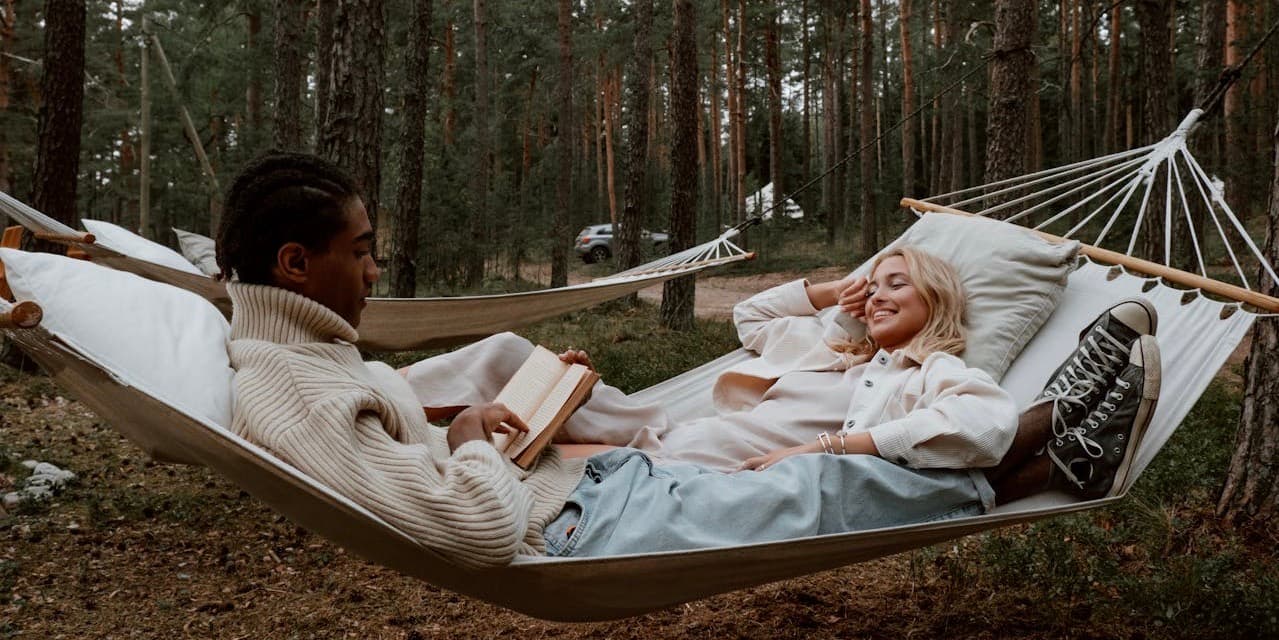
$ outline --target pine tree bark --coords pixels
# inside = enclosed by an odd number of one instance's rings
[[[250,62],[247,69],[248,81],[245,95],[246,105],[246,117],[250,133],[254,136],[260,135],[262,130],[262,79],[258,61],[261,57],[257,52],[261,28],[261,8],[258,0],[248,0],[245,4],[247,28],[246,39],[246,48]]]
[[[1029,137],[1028,116],[1031,94],[1034,88],[1029,82],[1034,57],[1030,47],[1033,35],[1037,28],[1033,0],[997,0],[995,7],[996,28],[994,43],[994,55],[991,65],[989,117],[986,133],[986,161],[984,181],[988,183],[1015,177],[1025,172],[1025,150]]]
[[[1217,511],[1222,518],[1235,523],[1253,522],[1263,525],[1274,522],[1279,512],[1279,359],[1273,355],[1279,352],[1279,317],[1259,318],[1254,325],[1251,349],[1244,366],[1244,392],[1240,422],[1234,453]],[[1270,188],[1268,228],[1265,253],[1270,264],[1279,264],[1279,126],[1274,130],[1275,152],[1275,168]],[[1259,291],[1271,296],[1279,296],[1279,283],[1273,282],[1259,269]]]
[[[84,0],[47,0],[44,13],[45,25],[43,61],[40,88],[42,98],[38,115],[36,162],[32,203],[35,208],[68,225],[75,226],[78,218],[76,204],[83,113],[86,9]],[[42,242],[36,245],[37,250],[57,252],[58,246]]]
[[[361,189],[370,220],[376,231],[378,223],[381,175],[381,156],[383,47],[385,36],[382,0],[335,0],[330,103],[323,137],[320,145],[321,155],[334,163],[347,168]]]
[[[711,67],[707,75],[710,87],[711,111],[711,134],[709,143],[711,154],[712,198],[711,207],[714,213],[715,227],[717,231],[721,228],[723,211],[722,203],[724,174],[722,154],[722,142],[723,126],[720,97],[719,72],[718,48],[713,41],[710,47]]]
[[[801,0],[801,20],[800,24],[801,36],[803,121],[802,128],[802,183],[806,184],[811,179],[812,141],[810,104],[811,100],[811,50],[808,11],[808,0]]]
[[[915,151],[916,147],[916,120],[911,114],[916,110],[912,34],[911,30],[912,14],[912,0],[900,0],[900,14],[899,19],[902,66],[902,142],[901,146],[902,162],[902,191],[905,196],[912,197],[916,195]]]
[[[746,84],[745,79],[745,53],[744,36],[746,15],[745,0],[739,0],[736,21],[736,49],[734,57],[736,90],[734,117],[737,123],[738,133],[736,147],[736,173],[734,179],[734,202],[735,220],[739,222],[744,221],[746,216],[745,203],[746,198],[745,187],[746,168],[745,163],[746,134],[745,101]]]
[[[389,264],[392,296],[410,299],[416,295],[417,261],[421,215],[421,206],[429,76],[429,58],[433,9],[432,0],[413,0],[407,55],[405,61],[402,131],[398,166],[400,170],[396,187],[395,208],[392,220],[390,256]]]
[[[1141,31],[1143,105],[1142,110],[1142,144],[1154,143],[1170,133],[1174,122],[1172,97],[1168,88],[1173,85],[1171,62],[1168,53],[1172,44],[1168,26],[1173,0],[1139,0],[1136,7]],[[1164,198],[1168,196],[1163,187],[1166,182],[1164,168],[1155,175],[1141,237],[1141,244],[1145,257],[1162,260],[1162,252],[1158,249],[1164,246]]]
[[[556,152],[558,166],[556,180],[556,206],[552,221],[550,242],[551,250],[551,287],[567,287],[568,254],[565,242],[570,236],[570,213],[572,205],[573,145],[573,97],[572,0],[558,0],[557,26],[559,43],[559,72],[556,85],[556,101],[558,105]]]
[[[1235,82],[1226,90],[1223,102],[1223,120],[1225,127],[1226,170],[1225,175],[1225,198],[1234,210],[1238,210],[1242,202],[1243,168],[1247,163],[1247,154],[1243,152],[1243,141],[1245,137],[1245,115],[1242,108],[1242,89],[1239,82]],[[1244,46],[1242,40],[1246,31],[1243,0],[1227,0],[1224,63],[1226,67],[1235,67],[1242,61]]]
[[[697,77],[696,15],[693,0],[675,0],[672,57],[671,118],[674,124],[674,133],[671,147],[672,193],[670,220],[670,251],[674,253],[695,246],[695,214],[697,207],[695,138],[697,110]],[[663,326],[679,330],[692,328],[694,322],[695,276],[685,276],[664,283],[660,314]]]
[[[653,0],[638,0],[633,4],[635,32],[632,53],[625,79],[625,169],[626,183],[624,193],[624,205],[619,226],[613,229],[617,253],[617,270],[623,271],[641,264],[640,232],[648,205],[647,177],[651,103],[650,92],[652,81],[652,53],[651,34],[653,23]],[[632,295],[627,298],[630,305],[638,305],[638,295]]]
[[[783,140],[782,107],[782,76],[778,22],[780,18],[780,9],[776,0],[769,0],[765,36],[765,50],[769,113],[769,176],[773,186],[774,202],[780,202],[785,193],[785,169],[782,157],[784,147]]]
[[[17,0],[4,0],[0,8],[0,111],[8,110],[10,103],[12,76],[8,54],[12,53],[15,37],[16,11],[15,4]],[[0,191],[12,193],[11,178],[12,169],[7,130],[0,127]],[[8,226],[8,217],[0,212],[0,230]]]
[[[279,150],[301,150],[303,145],[301,116],[303,83],[306,75],[301,47],[304,13],[303,0],[275,0],[274,52],[274,145]]]
[[[316,80],[314,134],[315,146],[318,150],[322,146],[328,114],[332,85],[333,40],[334,30],[333,18],[334,8],[334,0],[316,0],[315,12],[316,20],[315,76]]]
[[[863,146],[874,138],[874,59],[873,19],[870,0],[861,0],[861,33],[860,52],[861,58],[859,74],[860,90],[860,141]],[[861,183],[860,249],[862,257],[868,257],[874,254],[879,247],[876,217],[875,178],[875,155],[868,150],[863,150],[860,157]]]
[[[490,220],[489,203],[490,172],[492,148],[492,125],[490,113],[490,71],[488,63],[488,25],[487,0],[473,0],[475,67],[474,120],[476,135],[476,149],[472,183],[472,210],[470,220],[470,245],[467,252],[464,280],[467,285],[476,285],[483,279],[485,271],[485,257],[488,253],[486,236]]]
[[[615,130],[614,116],[617,99],[613,73],[606,71],[604,75],[604,81],[603,100],[601,105],[604,127],[604,156],[606,176],[606,193],[611,223],[616,227],[618,223],[618,213],[615,183],[615,146],[614,142]]]
[[[1121,147],[1121,109],[1123,89],[1120,84],[1120,66],[1122,47],[1122,27],[1120,19],[1122,7],[1117,4],[1111,8],[1110,16],[1108,58],[1105,148],[1108,153],[1118,152]]]
[[[444,57],[442,73],[441,92],[444,100],[442,119],[442,142],[445,149],[451,149],[454,145],[457,114],[456,107],[456,56],[455,26],[450,19],[445,25],[444,50]]]

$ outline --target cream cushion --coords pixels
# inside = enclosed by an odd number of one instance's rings
[[[86,229],[95,236],[97,244],[118,252],[124,255],[189,273],[204,275],[201,271],[179,253],[112,223],[97,220],[83,219],[82,223]]]
[[[216,262],[216,250],[215,241],[211,238],[195,233],[173,228],[174,232],[178,239],[181,252],[184,257],[206,275],[217,276],[221,271]]]
[[[200,296],[178,288],[148,280],[132,274],[57,255],[0,248],[0,262],[4,263],[9,284],[17,299],[37,301],[44,311],[42,327],[100,363],[117,378],[190,414],[229,428],[232,403],[231,370],[228,354],[229,325],[220,312]]]
[[[902,245],[913,246],[950,263],[958,272],[967,293],[966,323],[968,330],[967,350],[961,356],[969,366],[984,370],[999,381],[1014,360],[1052,313],[1063,295],[1068,277],[1075,267],[1079,246],[1077,241],[1054,243],[1044,240],[1026,228],[992,219],[944,214],[926,214],[879,253],[885,252]],[[828,321],[827,339],[850,334],[856,339],[864,335],[864,327],[836,313],[837,307],[824,312]],[[853,272],[866,275],[874,262],[873,257]]]

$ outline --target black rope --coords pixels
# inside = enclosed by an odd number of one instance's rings
[[[1218,112],[1224,102],[1224,97],[1230,88],[1242,75],[1242,71],[1265,45],[1271,36],[1279,30],[1279,20],[1277,20],[1241,62],[1235,65],[1224,68],[1219,76],[1217,84],[1209,94],[1198,107],[1205,113],[1200,121],[1205,120]]]
[[[790,198],[801,193],[874,145],[900,127],[908,120],[915,117],[931,104],[961,84],[975,73],[984,69],[986,65],[974,65],[974,67],[950,84],[925,101],[915,110],[885,130],[879,135],[825,170],[796,189],[779,197],[775,192],[773,204],[757,215],[753,215],[731,229],[741,231],[751,226],[759,224],[763,221],[765,215],[771,213]],[[985,55],[982,60],[989,60],[992,55]]]

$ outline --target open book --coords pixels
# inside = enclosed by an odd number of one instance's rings
[[[565,364],[555,353],[538,345],[529,357],[495,398],[496,402],[504,404],[514,413],[522,418],[529,427],[529,433],[494,434],[494,443],[498,450],[506,454],[521,468],[529,468],[557,431],[587,396],[599,376],[587,367],[579,364]]]

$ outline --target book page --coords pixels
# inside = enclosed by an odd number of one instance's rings
[[[547,397],[560,381],[569,365],[559,360],[558,356],[544,347],[538,346],[500,392],[494,401],[505,405],[514,413],[524,419],[531,429],[535,429],[534,416],[543,405]],[[499,451],[506,451],[512,444],[510,434],[494,434],[494,443]],[[515,440],[522,442],[529,440],[524,437],[516,437]]]
[[[510,453],[517,454],[529,443],[535,441],[538,435],[549,426],[562,411],[565,405],[573,394],[583,376],[589,373],[589,369],[579,363],[570,366],[560,379],[548,392],[537,411],[526,421],[530,429],[529,433],[513,442]]]

